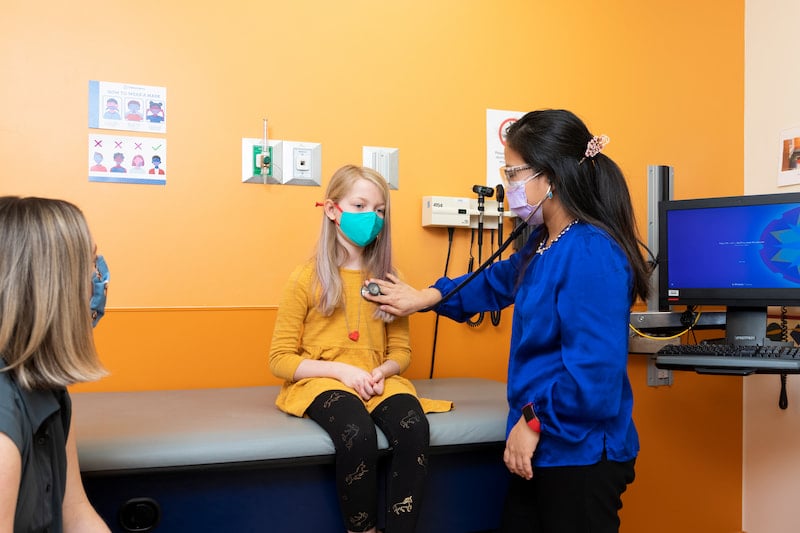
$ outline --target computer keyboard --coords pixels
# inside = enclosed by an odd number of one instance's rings
[[[665,369],[684,370],[694,370],[699,373],[748,375],[754,373],[800,373],[800,347],[784,345],[750,346],[724,344],[703,343],[699,344],[673,344],[663,346],[656,354],[656,367]]]

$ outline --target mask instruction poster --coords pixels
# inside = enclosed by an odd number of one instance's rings
[[[91,80],[89,84],[89,127],[92,128],[160,133],[166,133],[167,125],[167,111],[166,88],[162,87],[98,81]]]
[[[167,176],[166,139],[151,137],[136,137],[120,135],[89,134],[87,166],[88,170],[89,181],[100,182],[165,185]]]
[[[494,188],[496,185],[501,183],[500,173],[500,168],[505,165],[505,157],[504,152],[507,128],[525,114],[522,112],[487,109],[486,116],[487,154],[486,185]]]

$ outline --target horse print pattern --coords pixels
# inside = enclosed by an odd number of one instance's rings
[[[409,394],[399,394],[387,397],[370,414],[358,395],[340,390],[321,393],[306,411],[307,415],[316,422],[331,436],[336,452],[336,485],[345,528],[352,531],[365,531],[378,526],[378,515],[385,516],[385,530],[398,533],[414,532],[416,526],[428,471],[427,451],[429,444],[429,428],[427,419],[417,398]],[[382,431],[390,444],[385,500],[387,508],[383,511],[378,510],[378,468],[377,429]]]

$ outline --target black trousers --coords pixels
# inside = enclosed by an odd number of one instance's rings
[[[622,507],[621,496],[635,477],[634,469],[635,459],[627,462],[610,461],[604,458],[598,464],[586,466],[552,467],[535,467],[531,481],[513,475],[508,488],[501,529],[501,533],[618,533],[620,524],[618,512]]]
[[[336,484],[345,526],[349,531],[365,531],[377,525],[378,480],[377,475],[377,435],[375,427],[379,427],[386,436],[392,449],[386,486],[386,533],[412,533],[416,526],[428,471],[429,428],[427,419],[417,398],[409,394],[394,395],[381,402],[370,415],[357,395],[342,391],[328,391],[319,395],[307,410],[308,416],[316,422],[331,436],[336,452]]]

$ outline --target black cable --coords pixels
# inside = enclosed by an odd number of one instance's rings
[[[480,264],[482,260],[483,234],[484,230],[485,202],[485,197],[491,197],[495,191],[490,187],[476,185],[471,189],[478,194],[477,206],[478,212],[478,222],[477,226],[478,240],[478,263]],[[468,318],[466,321],[467,325],[474,328],[479,326],[483,323],[485,312],[480,312],[477,319]],[[472,263],[470,263],[470,273],[472,270]]]
[[[695,344],[698,344],[699,342],[696,335],[696,331],[693,327],[690,332],[692,336],[693,342],[691,343]]]
[[[473,272],[474,262],[473,249],[475,238],[475,230],[473,227],[471,230],[471,234],[469,250],[469,256],[468,267],[467,272]]]
[[[497,235],[497,241],[499,245],[503,240],[504,216],[504,208],[505,190],[503,184],[498,184],[495,189],[495,194],[498,210]],[[491,324],[496,327],[499,326],[501,318],[501,310],[490,311]],[[494,235],[493,231],[491,235],[492,239],[491,249],[494,250]],[[502,256],[498,254],[498,261],[502,261]]]
[[[653,254],[652,250],[643,242],[641,240],[637,239],[638,244],[645,249],[650,259],[647,261],[651,266],[654,270],[658,263],[659,258]]]
[[[695,318],[694,305],[687,305],[686,308],[680,317],[680,321],[681,325],[685,328],[692,328],[692,326],[695,322]]]
[[[438,332],[438,328],[440,316],[438,313],[436,315],[434,329],[432,350],[430,371],[429,374],[429,379],[433,379]],[[448,246],[443,276],[447,277],[448,268],[451,254],[454,232],[455,227],[448,227]]]
[[[478,318],[474,320],[473,321],[471,317],[466,320],[467,325],[474,328],[479,327],[483,322],[485,314],[484,312],[481,312],[477,314]]]
[[[787,382],[787,374],[783,373],[780,375],[781,383],[781,389],[779,399],[779,407],[784,410],[788,408]]]
[[[445,295],[433,306],[428,307],[418,310],[421,312],[431,311],[437,306],[447,301],[458,292],[491,264],[512,243],[525,231],[528,226],[525,222],[519,224],[511,233],[509,237],[495,253],[491,256],[473,272],[453,289]]]
[[[500,323],[501,315],[501,310],[491,310],[490,313],[490,320],[493,326],[497,327]],[[490,249],[493,253],[494,249],[494,230],[490,230]],[[502,237],[502,224],[500,224],[498,231],[498,243]],[[500,260],[499,256],[497,260]]]
[[[483,322],[485,313],[481,312],[477,314],[478,319],[473,320],[471,317],[466,320],[467,326],[474,328],[479,327]],[[472,229],[472,238],[470,244],[470,257],[468,267],[468,273],[473,271],[474,264],[474,258],[472,255],[472,248],[476,231],[475,229]],[[482,224],[479,224],[480,228],[478,230],[478,262],[481,263],[482,245]]]
[[[787,379],[787,374],[783,372],[780,376],[781,387],[779,397],[779,402],[778,404],[780,409],[784,410],[788,408]],[[782,342],[788,342],[788,322],[787,318],[788,310],[786,306],[782,306],[781,309],[780,332],[780,338]]]

